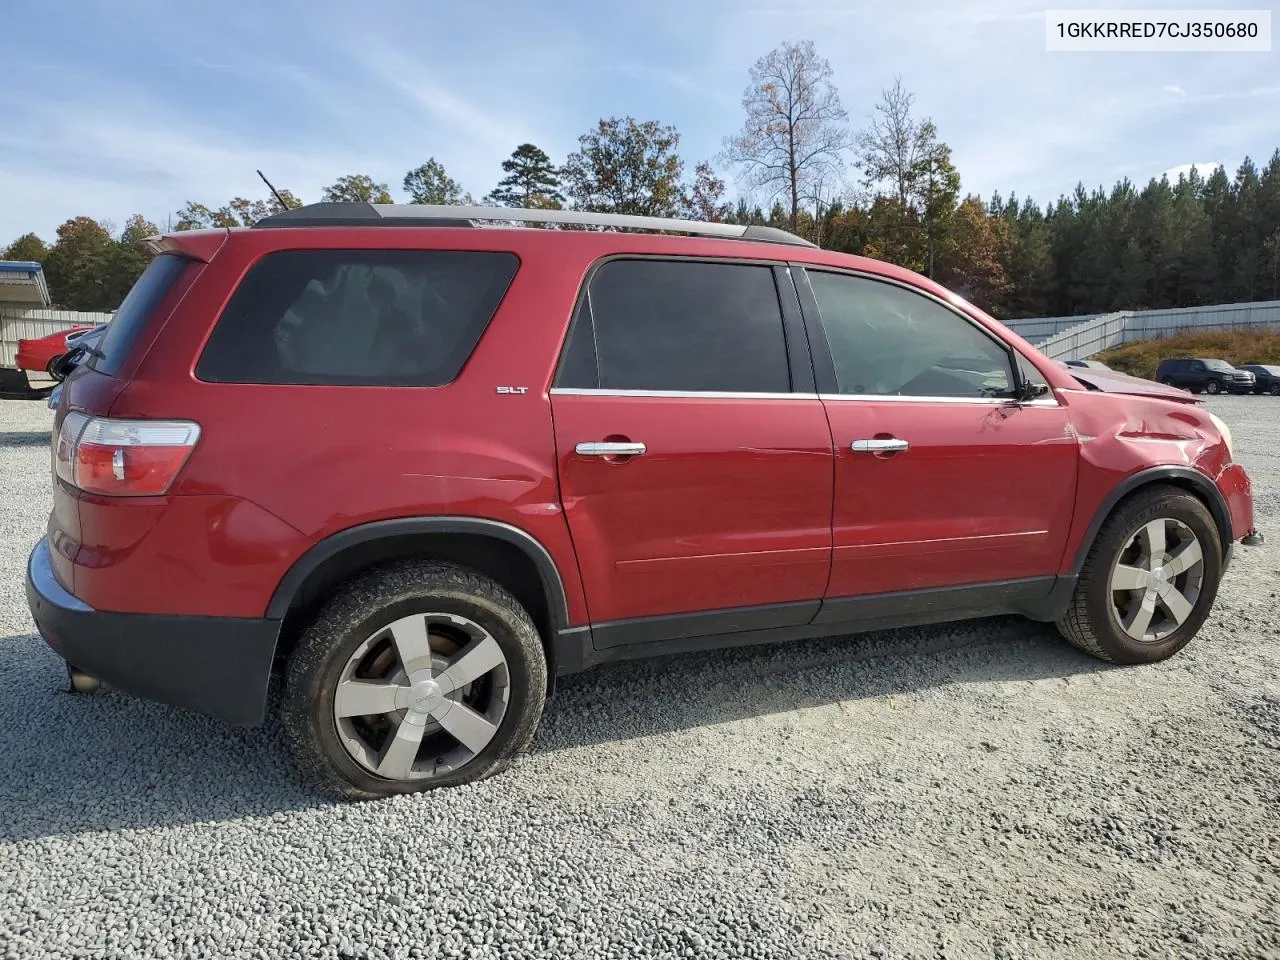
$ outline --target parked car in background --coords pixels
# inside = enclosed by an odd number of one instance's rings
[[[68,352],[75,338],[96,328],[89,326],[79,326],[71,329],[62,331],[42,337],[18,340],[15,363],[18,368],[39,373],[50,373],[50,367],[55,360]]]
[[[1173,357],[1162,360],[1158,366],[1155,379],[1161,383],[1172,386],[1182,387],[1196,393],[1204,392],[1209,394],[1232,393],[1253,393],[1255,385],[1254,373],[1237,369],[1225,360],[1215,358]]]
[[[313,783],[351,799],[467,783],[495,773],[530,742],[556,677],[617,660],[1006,614],[1055,623],[1066,640],[1096,658],[1127,665],[1162,661],[1186,647],[1208,617],[1235,541],[1254,533],[1251,487],[1226,423],[1185,392],[1103,370],[1068,372],[993,318],[925,277],[888,263],[827,251],[775,228],[563,211],[326,203],[292,209],[245,228],[168,233],[94,352],[65,379],[55,416],[49,528],[29,556],[26,593],[35,624],[79,685],[108,684],[248,726],[264,720],[272,669],[284,672],[278,709],[298,766]],[[588,231],[475,226],[510,221],[589,226]]]
[[[62,381],[81,363],[95,352],[98,346],[105,336],[108,328],[108,324],[101,324],[67,337],[67,352],[49,362],[48,373],[57,380]]]
[[[1078,359],[1074,360],[1067,360],[1063,362],[1069,367],[1074,367],[1108,371],[1112,369],[1100,361],[1085,359]]]
[[[1252,373],[1255,377],[1255,383],[1254,392],[1260,394],[1269,394],[1275,396],[1280,396],[1280,365],[1262,364],[1251,364],[1242,364],[1239,369]]]

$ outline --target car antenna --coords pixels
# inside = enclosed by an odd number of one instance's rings
[[[261,170],[256,170],[258,175],[268,187],[282,207],[286,211],[292,209],[282,196],[264,175]]]

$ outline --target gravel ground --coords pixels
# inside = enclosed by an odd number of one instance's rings
[[[33,634],[21,586],[25,553],[42,532],[49,500],[48,411],[37,403],[0,402],[0,894],[0,957],[619,957],[1280,957],[1280,400],[1246,397],[1210,401],[1231,426],[1254,481],[1265,547],[1240,549],[1202,636],[1172,662],[1145,668],[1109,668],[1067,648],[1049,628],[1012,618],[609,667],[562,682],[531,752],[504,775],[474,787],[359,805],[329,804],[295,785],[275,724],[247,732],[110,692],[87,698],[67,695],[60,663]]]

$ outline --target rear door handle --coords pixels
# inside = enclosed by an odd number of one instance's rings
[[[898,452],[905,451],[910,447],[907,440],[896,438],[872,438],[855,440],[851,444],[851,451],[856,452],[868,452],[872,453],[887,452]]]
[[[646,445],[642,442],[583,442],[576,445],[575,452],[581,456],[595,456],[599,457],[620,456],[634,456],[643,455],[646,451]]]

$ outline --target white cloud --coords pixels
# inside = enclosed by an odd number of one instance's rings
[[[1187,99],[1187,93],[1181,86],[1175,85],[1167,85],[1162,88],[1162,92],[1170,93],[1184,100]]]
[[[195,125],[156,109],[155,105],[134,100],[109,111],[101,104],[45,103],[37,136],[0,136],[0,178],[5,184],[5,203],[0,209],[0,239],[33,230],[50,239],[56,226],[68,218],[84,214],[109,219],[120,225],[129,214],[140,212],[161,225],[189,199],[219,205],[237,195],[259,197],[267,192],[254,170],[261,168],[276,184],[313,198],[340,173],[357,169],[385,175],[385,164],[373,157],[306,144],[295,150],[249,144],[231,132]]]
[[[1216,169],[1223,166],[1220,162],[1209,161],[1205,162],[1188,163],[1175,166],[1164,171],[1162,175],[1172,183],[1176,183],[1179,178],[1189,176],[1192,169],[1196,170],[1200,177],[1206,179],[1213,174]]]
[[[533,138],[534,133],[526,119],[506,116],[500,111],[447,87],[418,61],[402,54],[390,47],[370,48],[362,44],[355,59],[371,76],[418,107],[431,119],[447,129],[480,145],[509,152],[517,144]]]

